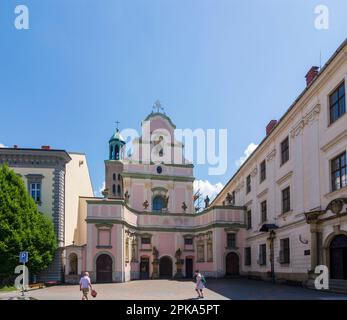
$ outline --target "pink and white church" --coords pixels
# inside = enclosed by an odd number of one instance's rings
[[[175,126],[169,117],[158,110],[153,112],[142,122],[142,136],[132,139],[132,155],[125,156],[126,143],[118,129],[109,141],[109,158],[105,162],[105,189],[102,198],[80,197],[78,222],[73,244],[66,247],[65,282],[76,282],[83,271],[89,271],[93,282],[123,282],[136,279],[177,278],[191,278],[195,269],[201,270],[208,277],[223,277],[227,273],[238,273],[239,263],[239,254],[234,244],[242,242],[240,235],[245,227],[245,209],[231,204],[215,205],[211,206],[206,198],[204,210],[197,212],[194,203],[193,184],[194,180],[193,165],[184,158],[184,145],[174,137]]]

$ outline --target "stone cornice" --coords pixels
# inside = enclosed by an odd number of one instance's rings
[[[264,196],[268,193],[268,188],[265,189],[258,194],[257,197],[258,199],[263,197]]]
[[[223,206],[221,205],[217,205],[211,206],[200,212],[190,213],[178,213],[162,212],[158,212],[140,211],[135,209],[128,206],[123,199],[105,199],[100,198],[96,199],[86,199],[87,204],[104,205],[122,205],[126,208],[131,212],[135,214],[141,215],[156,216],[164,216],[171,217],[169,216],[182,217],[196,217],[201,216],[207,213],[212,210],[217,209],[245,210],[245,206],[241,206],[227,205]]]
[[[213,223],[201,226],[187,227],[179,226],[181,227],[168,227],[146,226],[137,226],[129,224],[128,222],[120,219],[114,218],[87,218],[85,222],[94,224],[99,223],[116,224],[120,224],[139,232],[178,232],[191,233],[202,232],[207,231],[214,228],[229,228],[233,227],[238,228],[244,228],[247,226],[243,223],[239,222],[233,222],[217,221]]]
[[[7,163],[11,167],[33,167],[50,168],[54,168],[65,165],[67,163],[71,160],[70,156],[64,151],[57,151],[53,150],[51,151],[31,149],[12,149],[0,148],[0,164]]]
[[[277,184],[280,185],[282,184],[289,179],[290,179],[293,174],[293,171],[291,171],[287,173],[276,181]]]
[[[341,132],[341,133],[336,136],[322,147],[321,148],[322,151],[325,152],[329,150],[330,148],[334,146],[341,141],[345,140],[347,137],[347,129],[346,129]]]
[[[192,182],[196,179],[193,177],[180,176],[160,175],[151,174],[141,173],[123,172],[122,175],[125,178],[129,177],[135,179],[143,179],[158,180],[175,181],[188,182]]]

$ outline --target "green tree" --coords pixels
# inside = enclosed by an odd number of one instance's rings
[[[0,166],[0,279],[3,285],[12,280],[15,268],[19,263],[19,251],[28,251],[29,255],[29,261],[27,265],[31,274],[35,274],[47,268],[49,264],[53,261],[54,255],[57,248],[57,242],[52,221],[50,219],[39,212],[35,203],[28,193],[22,180],[18,175],[6,165]]]

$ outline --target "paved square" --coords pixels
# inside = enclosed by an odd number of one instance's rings
[[[294,286],[279,285],[261,281],[242,279],[219,279],[217,280],[208,280],[207,288],[204,290],[205,300],[226,300],[230,299],[235,300],[288,300],[292,299],[305,300],[309,299],[320,300],[347,300],[347,294],[340,294],[316,291]],[[101,284],[95,284],[94,287],[98,293],[97,300],[187,300],[196,299],[197,294],[194,289],[194,283],[190,281],[160,280],[140,280],[123,283]],[[27,295],[38,300],[80,300],[82,296],[77,285],[63,285],[30,291]],[[13,292],[11,293],[0,293],[0,299],[12,299],[20,295]]]

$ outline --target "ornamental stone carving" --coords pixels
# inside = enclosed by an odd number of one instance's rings
[[[306,114],[303,119],[305,125],[309,125],[316,120],[318,120],[318,116],[320,112],[321,108],[320,104],[318,104]]]
[[[292,129],[290,132],[291,137],[294,138],[299,135],[303,132],[303,129],[305,125],[304,122],[304,120],[300,120]]]
[[[337,215],[341,214],[344,204],[347,204],[347,198],[338,198],[340,199],[336,199],[330,202],[326,209],[327,211],[329,210],[336,215]]]
[[[276,149],[274,149],[267,155],[266,159],[267,157],[267,161],[270,161],[274,159],[276,155]]]
[[[290,133],[292,138],[294,138],[299,135],[303,132],[305,126],[310,125],[315,121],[319,119],[318,118],[321,108],[320,104],[316,104],[314,108],[312,108],[309,112],[305,114],[302,118],[292,129]]]
[[[256,176],[258,172],[258,168],[256,166],[251,172],[251,177],[255,177]]]
[[[236,192],[239,192],[244,186],[244,181],[242,181],[244,180],[240,181],[237,185],[235,189]]]

